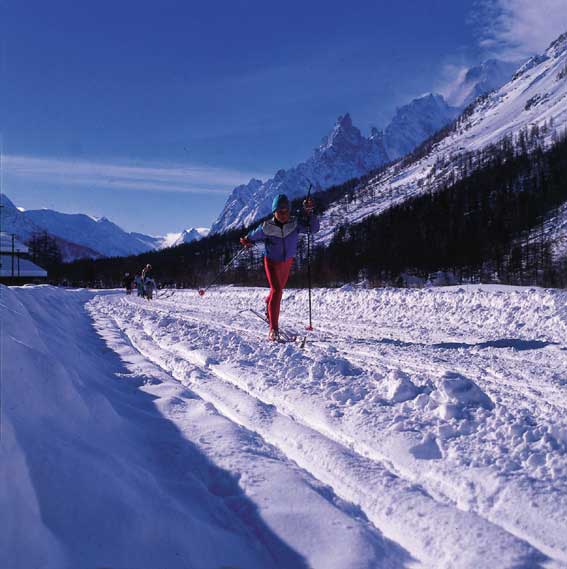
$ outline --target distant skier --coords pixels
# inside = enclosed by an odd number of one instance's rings
[[[143,280],[140,274],[136,274],[134,280],[137,289],[137,293],[138,297],[143,297],[144,295],[144,287]]]
[[[147,264],[142,271],[141,275],[143,281],[147,276],[151,277],[152,275],[152,266],[149,264]]]
[[[264,265],[270,291],[266,299],[268,320],[270,324],[269,339],[273,341],[279,340],[279,322],[280,304],[294,258],[296,254],[299,234],[304,234],[310,230],[314,233],[318,231],[320,226],[318,218],[312,214],[314,207],[314,200],[310,197],[302,203],[309,220],[307,223],[300,222],[295,218],[290,216],[290,203],[288,197],[284,194],[279,194],[274,199],[272,203],[273,218],[266,221],[246,236],[240,239],[241,244],[246,247],[251,247],[254,242],[264,241],[265,247]]]
[[[126,294],[129,295],[131,294],[131,291],[133,279],[129,272],[126,272],[124,276],[123,283],[124,286],[126,290]]]
[[[153,298],[153,294],[157,287],[156,283],[152,277],[147,274],[146,275],[144,279],[144,286],[145,296],[148,300],[152,300]]]

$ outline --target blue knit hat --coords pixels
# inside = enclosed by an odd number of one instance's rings
[[[277,209],[283,208],[285,207],[289,208],[289,201],[288,197],[284,194],[279,194],[274,197],[272,204],[272,213],[275,213]]]

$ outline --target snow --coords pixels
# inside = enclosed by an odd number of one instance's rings
[[[1,288],[3,408],[2,421],[1,549],[10,568],[83,566],[212,567],[216,566],[357,568],[419,566],[432,567],[567,567],[567,292],[506,286],[475,286],[410,290],[345,288],[313,291],[314,328],[305,345],[268,343],[264,326],[247,308],[261,308],[266,290],[234,287],[211,289],[203,298],[188,289],[152,303],[120,293],[29,287]],[[282,326],[300,333],[306,324],[307,291],[288,290],[282,305]]]

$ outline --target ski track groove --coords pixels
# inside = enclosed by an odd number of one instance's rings
[[[282,463],[305,472],[311,478],[325,486],[324,492],[312,485],[312,489],[317,492],[328,502],[347,516],[356,521],[363,521],[368,527],[382,541],[383,534],[364,513],[363,509],[339,496],[331,486],[321,481],[308,470],[302,467],[277,446],[264,439],[262,435],[256,431],[252,430],[233,413],[222,412],[222,408],[216,406],[220,403],[204,396],[196,390],[194,385],[189,385],[177,378],[176,379],[196,397],[207,403],[213,405],[218,413],[241,427],[254,436],[259,438],[272,449],[274,457]],[[143,350],[122,328],[116,317],[110,316],[123,341],[134,351],[150,361],[153,365],[166,374],[175,377],[175,373],[163,366],[161,362],[157,360]],[[262,406],[260,410],[264,415],[266,421],[276,413],[281,414],[274,406],[257,400]],[[217,377],[208,365],[200,367],[203,372],[213,374]],[[234,390],[242,391],[238,386],[231,385]],[[286,417],[293,422],[293,417]],[[333,494],[327,493],[328,488]],[[251,398],[253,396],[247,393]]]
[[[289,409],[283,410],[275,402],[264,400],[256,394],[245,390],[244,392],[264,405],[277,408],[277,412],[309,429],[313,429],[322,436],[345,447],[349,452],[354,452],[362,458],[378,463],[389,472],[411,484],[419,487],[421,492],[443,505],[449,505],[464,512],[470,513],[470,511],[462,508],[452,497],[442,493],[437,489],[433,490],[424,486],[418,481],[413,473],[396,464],[385,456],[378,454],[375,449],[365,448],[343,434],[338,435],[316,424],[304,421],[303,417]],[[232,323],[218,321],[219,313],[208,309],[202,310],[200,318],[198,312],[191,310],[187,307],[180,307],[173,311],[156,306],[138,302],[128,299],[126,302],[142,310],[163,315],[167,317],[192,323],[207,329],[220,329],[234,333],[236,331],[250,339],[258,340],[258,334],[250,332],[249,328]],[[391,369],[395,367],[392,363],[392,353],[376,355],[377,354],[364,350],[357,349],[341,350],[339,341],[337,350],[346,355],[352,360],[359,359],[352,356],[360,356],[359,361],[368,367],[369,359],[378,360],[383,367],[385,361],[389,362],[386,367]],[[498,527],[521,541],[527,542],[538,550],[538,545],[529,542],[525,536],[520,535],[511,527],[507,528],[484,516],[481,512],[475,511],[474,514],[479,516],[487,523]],[[191,365],[196,365],[206,372],[215,374],[216,377],[223,381],[227,381],[225,377],[206,362],[202,366],[191,360]],[[435,366],[413,366],[412,371],[423,371],[439,373],[440,365]],[[344,339],[329,329],[319,328],[337,339]],[[202,314],[207,313],[214,317],[212,326],[210,320],[205,323]],[[446,370],[455,371],[455,365],[447,362]],[[161,350],[169,351],[167,347],[157,344]],[[233,387],[242,390],[241,386],[230,382]],[[310,345],[310,351],[322,351]],[[470,374],[470,370],[463,368],[462,373]],[[394,351],[388,345],[385,349],[390,352]],[[402,369],[409,367],[400,362]],[[357,338],[349,337],[345,340],[357,340]],[[186,313],[189,312],[196,312],[194,316]],[[163,304],[174,304],[169,300]],[[379,342],[379,338],[369,340]],[[143,353],[138,347],[134,346],[139,352]],[[156,339],[152,337],[152,341],[156,344]],[[234,421],[236,417],[229,417]],[[317,478],[313,472],[309,473]],[[116,320],[116,325],[121,328]],[[200,349],[196,344],[195,349]],[[146,358],[149,354],[144,354]],[[178,358],[180,354],[175,354]],[[285,453],[281,448],[280,451]]]

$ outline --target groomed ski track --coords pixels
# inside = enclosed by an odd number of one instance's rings
[[[212,290],[203,299],[194,291],[181,291],[166,299],[150,302],[121,294],[96,296],[87,306],[97,329],[111,348],[133,362],[141,356],[199,396],[230,421],[247,429],[326,488],[332,501],[360,521],[368,518],[382,548],[379,566],[472,567],[567,567],[567,474],[565,456],[567,440],[567,364],[565,294],[531,289],[465,287],[442,291],[315,291],[316,329],[304,347],[267,343],[265,326],[245,309],[261,307],[264,290],[228,288]],[[305,293],[291,290],[284,299],[282,325],[299,332],[304,326]],[[311,564],[318,566],[311,547]]]

